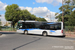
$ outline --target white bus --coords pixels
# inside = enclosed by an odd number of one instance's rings
[[[65,35],[63,30],[64,30],[63,26],[63,22],[45,22],[31,21],[19,21],[17,26],[18,26],[17,32],[20,33],[24,33],[25,35],[30,34],[37,34],[45,36],[49,35],[56,36],[64,36]]]

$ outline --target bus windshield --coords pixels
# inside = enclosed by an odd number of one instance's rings
[[[20,24],[19,22],[17,28],[20,29],[18,28],[23,28],[23,25],[21,21]]]

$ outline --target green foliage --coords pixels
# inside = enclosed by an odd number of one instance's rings
[[[27,10],[21,10],[20,19],[25,20],[23,21],[30,19],[31,17],[31,13]]]
[[[65,31],[74,31],[74,26],[65,26]]]
[[[11,4],[13,5],[8,5],[5,10],[6,10],[5,15],[5,19],[8,21],[12,21],[13,28],[15,24],[15,23],[19,21],[20,20],[25,20],[23,21],[28,20],[32,20],[43,21],[47,21],[43,18],[38,18],[33,14],[32,14],[27,10],[20,10],[18,5],[16,4]]]
[[[43,18],[42,18],[38,17],[40,18],[36,18],[37,21],[47,21]]]
[[[69,27],[70,26],[75,26],[75,11],[73,11],[70,16],[68,20]]]
[[[6,8],[5,16],[6,20],[11,21],[15,21],[15,20],[18,16],[19,15],[19,11],[16,9],[19,9],[19,6],[16,4],[11,4],[13,5],[8,5]]]
[[[0,26],[0,30],[2,30],[2,26]]]
[[[33,14],[31,14],[31,16],[30,20],[36,20],[36,16]]]
[[[2,31],[16,31],[16,28],[13,29],[12,27],[3,26],[1,30]]]
[[[2,23],[1,22],[1,18],[0,21],[0,27]]]
[[[75,26],[74,21],[75,21],[75,17],[74,18],[75,14],[73,10],[75,8],[74,4],[72,4],[73,2],[71,2],[71,0],[64,0],[65,1],[65,5],[63,5],[63,12],[64,12],[63,14],[64,14],[64,22],[66,26]],[[62,13],[59,14],[58,16],[57,13],[55,14],[57,16],[55,18],[58,19],[58,21],[62,21]],[[62,12],[62,6],[59,8],[60,12]],[[75,2],[74,3],[75,3]]]
[[[15,23],[19,20],[19,18],[20,10],[18,5],[16,4],[11,4],[13,5],[8,5],[5,10],[6,10],[5,15],[5,19],[8,21],[12,21],[13,24],[12,24],[14,28]]]

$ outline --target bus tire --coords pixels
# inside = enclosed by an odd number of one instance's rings
[[[42,34],[43,36],[47,36],[47,32],[43,32]]]
[[[24,34],[27,35],[28,33],[27,29],[26,31],[25,29]]]

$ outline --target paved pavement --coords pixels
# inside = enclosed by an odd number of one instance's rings
[[[3,34],[4,35],[0,36],[0,50],[75,50],[75,38],[71,38],[65,37],[67,38],[55,37],[48,37],[50,36],[46,37],[45,37],[37,35],[28,35],[18,34],[14,32],[6,32],[8,33],[2,32]]]

